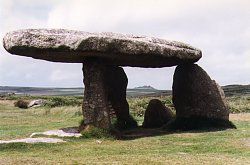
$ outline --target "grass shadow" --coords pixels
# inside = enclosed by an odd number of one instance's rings
[[[132,140],[140,138],[148,137],[159,136],[167,134],[169,134],[169,132],[160,128],[144,128],[141,126],[139,126],[135,128],[125,129],[127,130],[122,130],[117,133],[116,134],[116,138],[120,140]]]
[[[222,131],[228,129],[236,129],[236,127],[231,121],[227,120],[217,119],[213,119],[192,117],[190,118],[183,118],[175,119],[167,123],[167,124],[160,128],[144,128],[140,126],[135,128],[120,131],[117,137],[122,140],[131,140],[145,137],[149,137],[165,135],[169,134],[190,132],[194,133],[207,132],[211,132]]]

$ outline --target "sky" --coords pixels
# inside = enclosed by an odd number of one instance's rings
[[[170,40],[180,41],[191,45],[202,50],[203,57],[197,63],[215,80],[221,85],[236,84],[250,84],[250,0],[132,0],[44,0],[40,1],[34,0],[0,0],[0,38],[3,38],[6,33],[10,31],[29,28],[60,28],[93,32],[113,32],[129,34],[143,35]],[[44,87],[83,87],[82,64],[74,64],[56,63],[34,59],[27,57],[15,56],[6,52],[1,43],[0,50],[0,86],[21,86]],[[171,89],[175,67],[152,69],[125,67],[129,81],[128,88],[146,85],[150,85],[158,89]]]

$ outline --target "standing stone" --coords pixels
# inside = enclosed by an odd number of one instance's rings
[[[129,106],[126,99],[126,92],[128,81],[127,77],[123,69],[123,68],[116,66],[107,66],[107,70],[105,78],[106,78],[106,87],[108,95],[108,100],[111,104],[112,109],[114,110],[117,118],[117,127],[120,128],[128,128],[137,126],[137,122],[129,115]]]
[[[124,71],[121,67],[115,66],[109,66],[104,63],[100,62],[96,59],[90,59],[85,61],[83,65],[84,82],[85,86],[84,95],[83,107],[84,125],[80,128],[90,125],[101,128],[106,128],[104,129],[110,128],[110,112],[114,109],[117,119],[117,123],[119,128],[126,128],[133,127],[137,126],[137,122],[129,115],[129,106],[126,100],[126,92],[128,81],[127,77]]]
[[[221,98],[225,105],[226,105],[226,97],[224,91],[220,85],[214,80],[213,79],[213,83],[216,84],[217,87],[220,94]]]
[[[223,96],[221,95],[222,91],[220,91],[216,84],[202,68],[195,64],[186,64],[177,66],[174,74],[173,91],[173,102],[176,109],[176,115],[177,119],[180,118],[201,118],[216,119],[229,120],[229,112],[223,100]]]
[[[174,115],[172,111],[161,102],[160,100],[156,99],[151,99],[146,109],[144,117],[144,121],[142,126],[145,128],[158,128],[162,126],[168,122],[172,119],[173,119]]]
[[[84,82],[85,86],[84,95],[83,106],[84,126],[80,127],[93,126],[106,129],[110,128],[110,120],[109,111],[106,88],[105,86],[105,82],[106,66],[97,60],[91,59],[87,60],[86,59],[83,65]]]

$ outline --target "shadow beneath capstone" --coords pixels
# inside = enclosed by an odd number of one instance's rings
[[[161,135],[188,133],[199,133],[212,132],[223,131],[227,129],[236,129],[236,127],[232,122],[228,120],[216,119],[212,119],[197,117],[193,117],[189,118],[184,118],[174,119],[162,127],[160,128],[145,128],[141,126],[133,127],[135,128],[123,129],[112,129],[110,133],[117,139],[120,140],[131,140],[148,137],[163,136]],[[62,128],[59,130],[62,130],[67,133],[78,133],[80,132],[79,127],[70,127],[66,128]]]
[[[123,140],[132,140],[145,137],[149,137],[158,136],[162,135],[169,134],[169,131],[164,130],[160,128],[144,128],[140,126],[139,126],[135,128],[132,128],[124,130],[120,130],[119,133],[115,135],[118,138],[116,139]]]
[[[117,139],[122,140],[132,140],[140,138],[149,137],[159,136],[178,133],[178,134],[183,133],[196,133],[213,132],[222,131],[228,129],[236,129],[236,127],[231,121],[218,119],[197,118],[193,117],[195,118],[190,118],[186,119],[186,118],[179,119],[175,119],[167,123],[167,124],[160,128],[144,128],[141,126],[137,126],[139,127],[124,130],[120,130],[116,135]]]

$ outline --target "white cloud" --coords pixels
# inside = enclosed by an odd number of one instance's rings
[[[80,77],[82,77],[81,75],[81,71],[79,75],[78,71],[77,73],[72,70],[73,69],[69,70],[66,70],[66,71],[63,69],[60,70],[59,68],[54,70],[50,73],[49,78],[50,80],[54,82],[57,82],[66,81],[70,79],[71,80],[76,80]],[[80,69],[79,66],[77,69],[81,70]]]
[[[250,65],[250,20],[249,0],[185,0],[108,0],[45,0],[41,1],[27,0],[0,0],[0,38],[8,31],[23,28],[39,28],[43,27],[76,29],[86,31],[108,31],[148,35],[167,39],[184,41],[203,50],[203,57],[198,63],[215,79],[221,84],[244,83],[250,83],[250,78],[245,75],[249,75]],[[69,86],[76,81],[75,85],[82,83],[81,76],[81,69],[80,65],[68,65],[51,63],[15,56],[9,56],[4,49],[0,46],[0,85],[17,84],[39,85],[56,86]],[[174,68],[158,69],[145,69],[125,68],[129,78],[129,86],[132,87],[143,85],[151,85],[157,88],[171,88],[172,75]],[[38,75],[42,75],[43,78],[34,75],[34,69]],[[21,72],[24,77],[21,78],[16,72]]]

